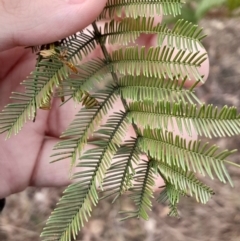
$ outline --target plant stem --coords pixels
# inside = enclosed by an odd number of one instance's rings
[[[112,62],[111,57],[109,54],[105,45],[105,41],[104,43],[101,38],[103,36],[99,30],[95,21],[92,24],[97,41],[98,39],[98,43],[99,43],[104,56],[108,64]],[[118,77],[116,73],[114,72],[112,68],[111,68],[110,72],[111,72],[112,77],[115,84],[118,85]],[[123,104],[124,108],[127,113],[128,110],[127,103],[125,99],[121,96],[121,100]],[[137,133],[137,127],[135,123],[132,123],[133,126],[136,134],[136,138],[138,136]]]

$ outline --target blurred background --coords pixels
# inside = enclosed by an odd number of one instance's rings
[[[197,204],[194,199],[185,198],[180,202],[179,207],[181,218],[179,219],[168,217],[168,206],[155,203],[149,221],[138,220],[134,219],[119,223],[118,211],[131,207],[132,203],[124,197],[112,206],[110,200],[101,201],[93,213],[92,217],[80,233],[78,240],[87,241],[168,241],[240,241],[240,169],[229,167],[229,171],[236,187],[232,188],[217,181],[213,182],[207,179],[203,180],[215,190],[216,194],[206,205]],[[199,24],[208,36],[204,40],[204,44],[209,54],[211,69],[207,83],[196,91],[202,102],[211,103],[220,107],[227,105],[235,105],[240,113],[240,13],[240,0],[197,0],[193,1],[187,1],[181,17]],[[25,191],[8,197],[6,206],[0,217],[0,241],[40,241],[39,235],[47,219],[64,189],[42,188],[29,188]],[[215,143],[225,149],[240,149],[240,136],[232,138],[213,139],[208,141]],[[240,165],[240,151],[230,159]],[[171,22],[174,20],[170,18],[165,20]]]

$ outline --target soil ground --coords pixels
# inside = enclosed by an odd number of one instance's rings
[[[205,180],[216,192],[215,196],[205,205],[198,204],[192,198],[184,198],[179,205],[181,219],[172,218],[167,216],[168,210],[167,206],[161,205],[154,203],[153,207],[153,211],[148,222],[140,220],[130,220],[123,222],[119,222],[118,217],[118,211],[129,207],[132,205],[126,198],[112,206],[109,200],[100,201],[100,206],[93,211],[93,216],[83,229],[77,240],[89,241],[173,241],[240,241],[240,169],[229,167],[229,170],[235,185],[234,189],[217,181]],[[240,107],[240,18],[228,19],[218,19],[204,20],[199,24],[203,26],[208,37],[204,40],[204,44],[208,51],[210,60],[211,68],[210,75],[207,84],[198,89],[198,95],[204,102],[222,106],[226,104],[237,106],[239,113]],[[0,217],[0,241],[40,241],[39,235],[50,213],[53,209],[63,189],[43,188],[29,188],[21,193],[13,195],[7,198],[7,204],[3,212]],[[210,140],[225,149],[239,149],[240,141],[240,136],[229,138],[214,139]],[[233,155],[231,159],[240,165],[240,150],[237,154]]]

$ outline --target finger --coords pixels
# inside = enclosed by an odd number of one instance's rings
[[[24,90],[23,86],[20,86],[20,82],[27,78],[26,77],[34,68],[36,60],[35,61],[36,57],[31,53],[30,49],[26,50],[20,47],[17,47],[10,50],[0,52],[0,61],[1,65],[0,72],[0,111],[3,107],[10,102],[9,97],[13,91],[16,92],[21,92]]]
[[[31,139],[26,146],[26,141],[21,147],[28,151],[28,155],[23,157],[22,152],[23,150],[19,148],[16,144],[20,140],[19,136],[16,137],[10,140],[13,145],[15,142],[15,150],[8,156],[4,155],[9,146],[5,145],[4,151],[1,151],[1,158],[0,163],[3,168],[0,169],[0,180],[1,184],[0,193],[0,199],[6,197],[10,195],[24,190],[27,186],[48,187],[58,187],[65,186],[70,184],[69,173],[70,161],[67,160],[50,164],[49,161],[50,160],[49,156],[52,151],[52,148],[57,141],[57,139],[53,138],[46,138],[42,143],[41,147],[38,152],[39,141],[40,143],[43,139],[37,137],[31,138],[28,134],[28,139]],[[36,158],[36,154],[39,154],[37,160]],[[12,160],[15,162],[11,164]]]
[[[97,5],[95,0],[51,0],[53,1],[43,0],[34,1],[28,0],[21,0],[17,1],[13,0],[0,0],[0,13],[1,11],[0,20],[0,51],[16,46],[30,46],[53,42],[75,33],[81,30],[92,22],[100,13],[106,3],[106,0],[98,0]]]
[[[55,144],[59,141],[59,139],[52,137],[46,137],[43,143],[39,152],[38,158],[35,163],[35,167],[33,168],[31,177],[29,181],[29,185],[31,186],[42,187],[58,187],[65,186],[70,184],[69,174],[70,166],[70,160],[68,159],[52,163],[50,163],[50,156],[52,153],[52,149]]]
[[[42,120],[37,123],[29,123],[28,126],[23,127],[23,130],[17,135],[13,136],[10,139],[6,140],[4,135],[0,135],[0,154],[1,152],[0,161],[0,181],[1,185],[0,192],[0,198],[5,197],[13,193],[18,192],[24,190],[28,186],[32,171],[34,167],[35,161],[42,143],[43,139],[44,127],[46,116],[42,116]]]
[[[52,163],[49,163],[49,155],[52,151],[52,147],[58,142],[57,138],[48,137],[44,141],[34,168],[29,183],[29,185],[37,187],[60,187],[68,185],[76,181],[81,181],[81,179],[76,179],[71,180],[69,171],[70,169],[70,159],[67,159]],[[130,126],[127,134],[125,140],[136,136],[134,129]],[[163,180],[159,177],[156,176],[155,185],[154,189],[157,190],[159,186],[163,185]],[[88,170],[81,167],[77,167],[70,173],[82,172],[80,171]],[[89,150],[95,146],[89,144],[85,146],[84,151]],[[140,159],[147,159],[146,155],[140,155]],[[136,169],[137,166],[134,163],[133,165]],[[115,159],[116,162],[119,159]]]

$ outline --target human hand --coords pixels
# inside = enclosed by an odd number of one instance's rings
[[[106,0],[97,0],[98,4],[93,0],[71,0],[67,1],[61,0],[52,0],[54,1],[40,0],[35,1],[27,0],[0,0],[0,91],[0,110],[8,103],[11,92],[21,89],[19,85],[34,68],[36,60],[36,56],[32,54],[30,49],[26,50],[22,46],[33,46],[53,42],[68,36],[84,28],[94,21],[101,11],[106,3]],[[69,163],[65,162],[59,162],[49,166],[49,156],[54,145],[58,141],[58,137],[62,130],[64,130],[73,118],[76,112],[69,104],[62,107],[60,112],[54,108],[50,111],[39,110],[36,123],[29,122],[19,134],[5,141],[5,135],[0,135],[0,198],[5,197],[13,193],[24,190],[28,185],[41,186],[60,186],[68,184],[68,175]],[[53,106],[60,104],[54,101]],[[62,116],[63,111],[66,113]]]
[[[37,1],[19,0],[16,4],[14,0],[0,0],[0,20],[0,52],[1,71],[0,74],[0,110],[8,103],[11,92],[20,90],[19,83],[34,69],[35,63],[35,57],[30,50],[26,50],[18,46],[39,45],[55,41],[68,36],[82,29],[88,25],[94,20],[106,3],[106,0],[99,0],[97,6],[95,0],[81,1],[62,1],[58,0],[52,1]],[[60,104],[58,100],[54,100],[50,111],[38,110],[36,123],[28,122],[19,134],[6,141],[4,139],[4,135],[0,135],[0,181],[1,185],[0,194],[0,198],[5,197],[13,193],[24,190],[29,185],[45,187],[46,186],[62,186],[69,183],[68,175],[69,165],[69,161],[63,161],[49,164],[49,158],[52,148],[59,140],[59,136],[72,120],[77,111],[71,102],[66,103],[60,109],[56,107]],[[137,42],[142,45],[149,46],[154,44],[155,38],[143,36]],[[208,76],[208,60],[202,66],[200,71],[202,75]],[[134,136],[134,130],[128,132],[128,136]],[[117,103],[116,109],[122,108]],[[96,50],[95,56],[99,54]]]

